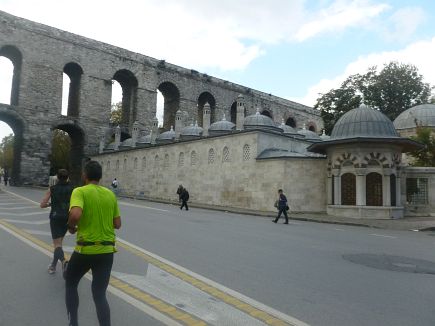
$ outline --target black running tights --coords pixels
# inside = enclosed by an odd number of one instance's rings
[[[100,326],[110,326],[110,308],[106,298],[106,291],[109,283],[110,275],[113,263],[113,253],[105,254],[86,255],[75,252],[72,255],[67,267],[65,275],[66,287],[66,306],[69,318],[70,326],[78,326],[78,313],[79,299],[77,287],[82,277],[90,270],[92,271],[92,292],[93,298],[96,308],[98,320]]]

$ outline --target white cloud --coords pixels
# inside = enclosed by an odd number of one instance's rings
[[[385,4],[372,4],[367,1],[334,1],[332,5],[314,14],[312,19],[301,27],[296,34],[295,38],[300,42],[324,33],[341,32],[350,27],[358,27],[367,26],[373,18],[377,17],[389,8],[389,6]]]
[[[429,83],[435,86],[435,70],[433,67],[433,62],[435,55],[435,37],[429,40],[416,42],[399,51],[393,51],[377,53],[373,53],[369,55],[360,57],[353,62],[349,63],[341,74],[329,79],[324,79],[309,88],[306,95],[302,98],[296,99],[292,99],[306,105],[313,106],[320,94],[325,93],[334,88],[338,88],[345,79],[352,74],[361,73],[365,73],[369,67],[374,66],[382,67],[383,65],[393,61],[416,66],[420,74],[424,76],[424,81]]]
[[[426,20],[426,15],[424,11],[420,8],[416,7],[405,7],[407,8],[402,8],[393,13],[389,18],[385,27],[384,37],[391,42],[402,42],[407,40],[411,38],[421,23]]]

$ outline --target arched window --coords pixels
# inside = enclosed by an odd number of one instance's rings
[[[197,155],[195,151],[192,151],[191,154],[191,165],[197,165]]]
[[[243,148],[243,161],[247,161],[250,160],[250,146],[247,144],[245,144]]]
[[[142,171],[145,171],[146,167],[146,159],[145,155],[142,159]]]
[[[117,159],[116,164],[115,170],[118,171],[119,171],[119,159],[118,161]]]
[[[366,205],[369,206],[382,206],[383,204],[382,187],[382,175],[378,173],[374,172],[367,174],[366,179]]]
[[[344,205],[356,205],[356,177],[354,174],[350,173],[346,173],[341,176],[341,204]]]
[[[63,89],[62,114],[69,116],[75,117],[79,117],[80,91],[80,86],[81,78],[83,71],[81,67],[76,63],[71,62],[65,65],[63,70],[64,74]]]
[[[208,159],[208,163],[210,164],[214,164],[215,160],[215,152],[213,148],[211,148],[210,150],[209,148]]]
[[[159,85],[157,90],[162,94],[163,98],[163,122],[159,121],[159,125],[161,124],[165,130],[170,130],[170,127],[175,125],[175,116],[180,104],[180,93],[176,85],[170,82],[164,82]]]
[[[137,169],[138,159],[136,156],[134,159],[134,164],[133,168],[136,170]]]
[[[157,155],[156,154],[154,162],[155,164],[154,163],[155,167],[157,167],[159,166],[159,156]]]
[[[225,162],[229,162],[230,160],[230,153],[228,147],[224,147],[223,152],[222,161]]]
[[[9,83],[11,92],[10,95],[10,100],[6,101],[0,101],[7,104],[14,105],[19,105],[18,101],[19,97],[20,80],[22,65],[22,55],[20,51],[14,46],[7,45],[0,48],[0,56],[9,59],[8,61],[5,61],[7,65],[10,65],[9,60],[12,62],[13,68],[8,66],[7,70],[10,71],[3,75],[4,71],[2,69],[2,77],[5,78],[5,76],[10,76],[10,72],[12,69],[12,81]],[[3,88],[8,86],[2,85]]]
[[[315,124],[311,122],[308,124],[308,130],[313,132],[317,132],[317,129]]]
[[[267,116],[268,117],[272,119],[273,119],[271,112],[268,110],[263,110],[261,113],[261,115]]]
[[[125,157],[123,165],[123,171],[126,172],[127,170],[127,160]]]
[[[296,127],[296,120],[295,122],[294,118],[290,117],[286,120],[286,123],[285,124],[294,128]]]
[[[167,154],[165,154],[164,161],[164,167],[167,168],[169,167],[169,155]]]
[[[180,152],[178,162],[178,166],[182,167],[183,165],[184,167],[184,153],[182,152]]]
[[[107,161],[107,166],[106,168],[109,172],[110,168],[110,161]]]
[[[137,93],[138,83],[137,79],[133,73],[128,70],[123,69],[116,72],[113,77],[113,80],[117,81],[121,87],[122,91],[122,102],[121,125],[125,127],[129,127],[130,123],[133,123],[136,119],[136,115]]]
[[[395,206],[397,205],[396,194],[396,177],[393,173],[390,177],[390,190],[391,206]]]

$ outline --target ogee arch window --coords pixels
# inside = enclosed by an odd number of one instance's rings
[[[341,176],[341,205],[356,205],[356,176],[352,173],[346,173]]]

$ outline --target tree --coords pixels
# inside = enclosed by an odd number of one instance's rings
[[[419,74],[417,68],[412,65],[390,62],[378,73],[376,66],[371,67],[364,75],[358,74],[352,75],[345,80],[338,89],[333,89],[319,97],[314,107],[320,109],[322,118],[324,119],[326,132],[330,133],[334,125],[343,114],[363,103],[375,109],[379,110],[393,120],[402,112],[411,107],[420,104],[429,102],[433,87],[428,83],[423,83],[423,76]]]
[[[435,132],[430,128],[417,126],[416,135],[410,138],[425,145],[424,149],[414,151],[409,154],[415,159],[411,164],[413,166],[427,167],[431,167],[435,166]]]
[[[112,123],[114,125],[118,125],[121,123],[122,119],[122,102],[117,102],[119,103],[112,103],[111,110],[110,123]]]
[[[0,167],[5,170],[8,170],[9,175],[13,166],[14,150],[14,136],[15,135],[11,134],[3,138],[0,144]]]
[[[70,170],[70,160],[71,140],[68,134],[64,131],[58,129],[54,129],[52,137],[52,149],[50,157],[51,168],[53,171],[57,171],[62,168],[65,169]]]

